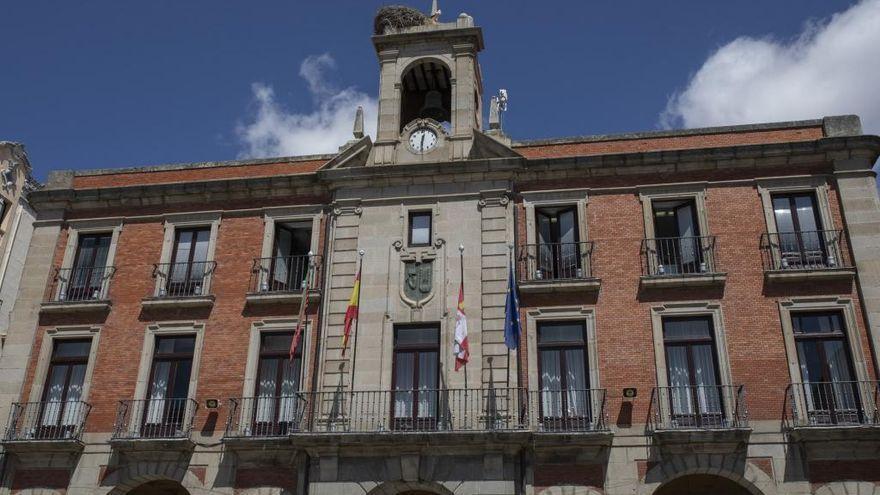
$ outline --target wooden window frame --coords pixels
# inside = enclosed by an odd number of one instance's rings
[[[538,321],[535,328],[536,334],[538,385],[539,394],[543,394],[542,351],[551,350],[559,353],[560,361],[560,384],[562,417],[549,417],[544,415],[543,409],[544,405],[543,400],[539,398],[539,415],[542,421],[548,421],[559,422],[564,429],[566,423],[571,421],[581,422],[585,419],[591,421],[591,417],[569,417],[567,410],[568,395],[567,380],[565,350],[583,349],[584,372],[586,383],[586,390],[591,390],[592,386],[590,367],[590,350],[588,344],[588,331],[586,322],[582,320],[547,320]],[[558,324],[578,325],[581,330],[581,341],[554,342],[550,343],[541,343],[541,327]],[[588,399],[586,403],[589,416],[593,415],[593,396],[588,392]]]
[[[696,382],[696,369],[694,361],[693,346],[698,345],[709,345],[711,352],[713,369],[715,376],[715,386],[719,388],[718,394],[719,404],[721,410],[718,414],[723,418],[727,410],[724,394],[720,388],[724,386],[718,355],[718,346],[716,340],[716,330],[713,316],[708,314],[701,315],[670,315],[662,317],[663,347],[667,377],[669,376],[669,347],[686,347],[687,365],[690,381],[688,385],[695,390],[699,386]],[[668,338],[665,331],[666,323],[671,320],[704,320],[708,322],[709,330],[709,337],[675,338]],[[691,396],[692,406],[695,412],[693,420],[697,426],[701,426],[701,422],[707,413],[701,410],[699,403],[698,395],[695,391]],[[670,403],[668,405],[672,419],[675,420],[690,415],[676,414],[672,405],[673,395],[667,378],[667,385],[669,392],[667,399]],[[719,424],[718,421],[710,421],[710,424]]]
[[[431,246],[433,237],[433,211],[429,210],[412,210],[408,212],[408,225],[407,230],[408,234],[408,247],[426,247]],[[427,217],[429,221],[428,228],[428,241],[425,243],[413,243],[413,231],[414,233],[413,218],[422,216]]]
[[[436,427],[439,411],[439,396],[435,398],[437,410],[433,418],[419,416],[418,404],[420,392],[418,388],[419,364],[419,356],[423,353],[435,352],[437,359],[436,379],[433,388],[428,389],[437,393],[440,384],[441,356],[441,324],[406,324],[404,325],[396,325],[393,330],[393,337],[391,391],[390,409],[393,429],[409,429],[417,426],[412,423],[428,420]],[[398,356],[400,352],[414,353],[413,366],[412,372],[414,388],[398,391],[396,387],[397,383],[397,376]],[[431,344],[424,343],[420,344],[398,344],[398,331],[404,329],[414,329],[416,328],[425,329],[430,328],[436,331],[436,341]],[[396,394],[399,392],[409,393],[412,401],[412,411],[410,416],[403,418],[395,417],[395,408]]]

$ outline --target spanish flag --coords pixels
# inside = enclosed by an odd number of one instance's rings
[[[359,298],[361,275],[361,269],[359,269],[355,279],[352,294],[346,312],[344,322],[344,334],[342,354],[344,356],[346,351],[348,342],[350,338],[352,325],[354,321],[358,319],[359,315]]]

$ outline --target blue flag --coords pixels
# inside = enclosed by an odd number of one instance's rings
[[[505,309],[504,337],[506,346],[512,351],[518,348],[521,330],[519,311],[519,304],[516,285],[512,263],[509,270],[509,277]]]

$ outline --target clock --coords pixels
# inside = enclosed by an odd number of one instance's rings
[[[436,148],[438,141],[438,134],[433,128],[421,126],[411,132],[409,139],[409,145],[412,150],[417,153],[422,154],[426,153]]]

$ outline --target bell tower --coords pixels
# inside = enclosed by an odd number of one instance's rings
[[[435,3],[432,14],[427,16],[417,10],[398,6],[381,8],[376,17],[373,42],[380,64],[380,82],[378,128],[370,164],[377,165],[463,160],[468,158],[473,143],[475,130],[480,130],[482,125],[482,85],[478,54],[483,48],[482,32],[469,15],[463,13],[453,22],[439,22],[440,12]]]

